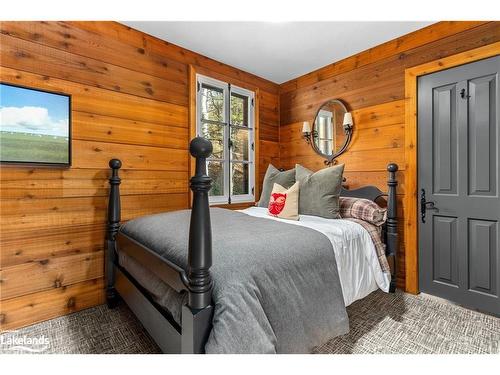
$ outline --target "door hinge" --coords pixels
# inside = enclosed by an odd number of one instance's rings
[[[252,194],[253,196],[254,194],[254,187],[251,188]]]
[[[197,83],[197,91],[199,92],[201,88],[201,85],[199,81]]]
[[[252,107],[254,107],[255,103],[254,105],[254,97],[253,99],[252,97],[251,102]]]
[[[251,150],[254,151],[254,143],[252,142],[251,146]]]

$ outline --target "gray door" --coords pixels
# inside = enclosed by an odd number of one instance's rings
[[[419,282],[421,291],[448,299],[468,307],[500,315],[500,201],[499,172],[500,162],[499,85],[500,55],[491,58],[420,77],[418,81],[418,143],[419,217]]]

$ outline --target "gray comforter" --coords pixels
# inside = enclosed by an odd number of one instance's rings
[[[331,243],[326,236],[312,229],[254,217],[242,213],[213,207],[211,211],[213,244],[213,265],[211,270],[214,281],[213,299],[214,305],[213,329],[206,345],[206,353],[307,353],[315,346],[323,343],[331,338],[348,332],[348,319],[345,308],[334,254]],[[190,210],[184,210],[143,217],[130,221],[121,227],[121,231],[182,267],[186,268]]]

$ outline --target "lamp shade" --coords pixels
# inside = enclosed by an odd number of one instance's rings
[[[303,122],[302,133],[310,133],[311,131],[310,123],[307,121],[305,121]]]
[[[353,121],[352,114],[350,112],[346,112],[344,116],[343,123],[344,128],[351,127],[353,125]]]

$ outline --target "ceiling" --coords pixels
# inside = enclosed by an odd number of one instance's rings
[[[122,23],[136,29],[240,69],[277,83],[282,83],[349,56],[429,25],[434,22],[257,22],[182,22],[160,21],[127,21]]]

